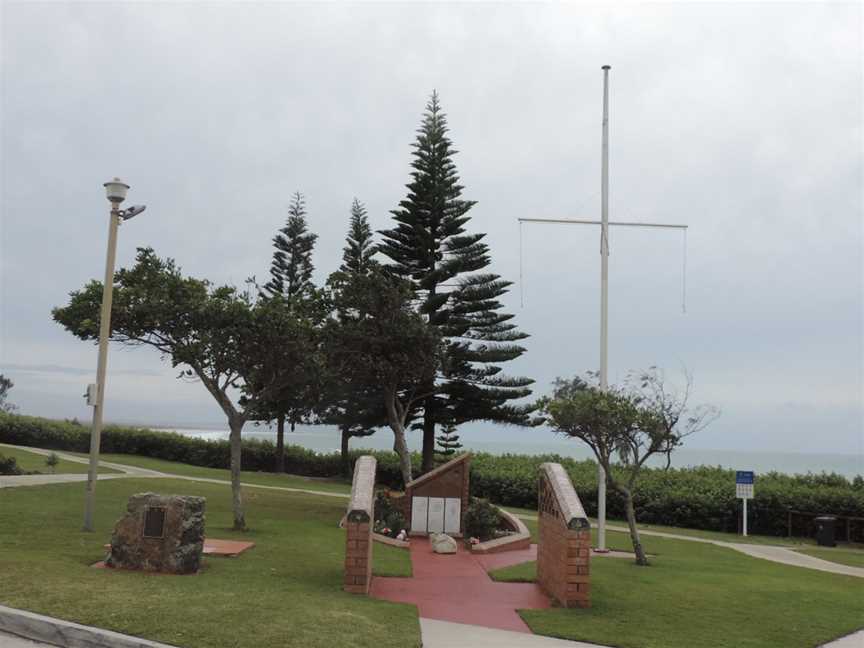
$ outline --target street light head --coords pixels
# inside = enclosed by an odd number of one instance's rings
[[[124,182],[119,178],[115,177],[110,181],[103,184],[106,190],[106,195],[109,201],[115,204],[120,204],[125,200],[129,185]]]
[[[146,209],[146,205],[135,205],[121,211],[120,214],[124,221],[128,220],[141,213]]]

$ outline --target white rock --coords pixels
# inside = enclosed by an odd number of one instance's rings
[[[457,545],[455,540],[447,534],[442,533],[438,534],[430,534],[430,540],[433,551],[440,554],[452,554],[457,552]]]

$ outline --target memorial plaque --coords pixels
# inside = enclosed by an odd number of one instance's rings
[[[424,497],[412,497],[411,526],[411,531],[426,533],[427,521],[428,498]]]
[[[430,497],[428,508],[428,521],[427,530],[431,533],[440,533],[444,531],[444,520],[445,498],[439,497]]]
[[[469,466],[470,455],[464,454],[443,464],[406,484],[405,493],[402,505],[411,524],[411,533],[415,535],[442,533],[458,537],[464,532],[462,516],[469,500]]]
[[[459,533],[461,528],[461,498],[445,498],[444,528],[444,532],[450,534]]]
[[[105,561],[107,568],[134,569],[182,574],[195,573],[199,571],[204,540],[205,514],[205,499],[201,497],[173,495],[162,495],[155,493],[138,493],[129,498],[126,514],[115,524],[111,540],[110,552]]]
[[[165,518],[166,509],[163,507],[146,507],[142,536],[146,538],[160,538],[164,537]]]

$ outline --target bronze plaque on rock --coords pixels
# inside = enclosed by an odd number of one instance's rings
[[[145,510],[144,522],[142,535],[146,538],[162,538],[164,534],[166,508],[162,507],[147,507]]]

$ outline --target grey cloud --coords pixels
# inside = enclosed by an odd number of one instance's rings
[[[81,376],[94,375],[94,369],[88,369],[47,364],[43,365],[32,365],[12,363],[3,363],[0,367],[8,373],[12,372],[16,373],[59,374]],[[162,376],[163,372],[145,369],[113,369],[111,373],[115,375],[140,376]]]
[[[5,3],[2,38],[4,167],[0,200],[0,361],[1,365],[85,367],[95,363],[95,349],[70,337],[50,320],[50,310],[89,279],[102,276],[107,218],[101,183],[118,174],[131,183],[130,202],[148,204],[148,212],[121,227],[118,260],[127,265],[140,244],[174,257],[191,274],[239,284],[249,275],[266,276],[273,232],[282,224],[291,191],[307,194],[312,228],[320,235],[315,261],[318,281],[338,266],[351,198],[365,200],[375,229],[385,228],[408,179],[411,142],[429,91],[437,87],[447,111],[466,197],[477,201],[470,228],[487,232],[496,272],[519,282],[519,216],[598,217],[601,64],[611,63],[611,218],[688,223],[688,314],[680,313],[680,239],[648,232],[612,232],[610,359],[613,378],[641,365],[687,366],[696,377],[696,399],[720,404],[725,415],[692,444],[769,449],[785,438],[791,448],[861,452],[862,429],[862,76],[861,7],[849,4],[656,4],[589,7],[577,4],[335,4]],[[507,370],[531,375],[542,393],[554,377],[596,368],[598,353],[598,234],[594,228],[524,228],[524,308],[518,283],[504,301],[529,337],[526,354]],[[123,355],[112,348],[110,370],[151,376],[150,380],[108,382],[117,418],[148,411],[141,403],[160,403],[166,390],[184,395],[183,419],[212,421],[219,414],[200,386],[178,386],[169,367],[146,349]],[[28,409],[57,412],[68,405],[33,371],[20,381]],[[504,437],[547,432],[494,431]],[[788,401],[803,403],[801,412],[781,408]]]

